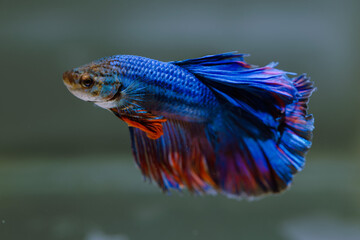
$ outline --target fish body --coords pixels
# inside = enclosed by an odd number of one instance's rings
[[[273,63],[263,67],[257,68],[245,63],[243,54],[226,53],[181,61],[171,62],[163,62],[139,56],[119,55],[103,58],[78,68],[65,72],[63,78],[65,85],[75,96],[109,110],[129,125],[133,154],[137,164],[146,178],[155,180],[163,190],[187,188],[192,192],[207,193],[220,192],[230,196],[249,198],[267,193],[280,192],[290,184],[293,174],[301,170],[305,162],[304,155],[310,147],[313,127],[313,117],[307,114],[307,104],[314,87],[305,75],[289,79],[286,72],[276,69]]]

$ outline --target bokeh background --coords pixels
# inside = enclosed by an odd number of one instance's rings
[[[360,124],[360,67],[360,2],[356,0],[248,1],[225,0],[189,1],[142,0],[136,1],[108,1],[70,0],[58,1],[25,0],[11,1],[0,0],[0,239],[8,240],[17,239],[131,240],[140,239],[242,239],[317,240],[360,239]],[[235,50],[252,55],[247,60],[250,64],[264,65],[272,61],[280,62],[279,68],[293,72],[310,74],[318,89],[311,99],[310,112],[314,114],[316,123],[312,148],[308,155],[306,168],[296,176],[291,190],[277,196],[270,196],[254,202],[232,200],[221,196],[213,197],[190,196],[186,193],[162,194],[155,185],[144,182],[131,157],[129,136],[126,125],[108,112],[73,97],[62,84],[62,72],[101,57],[117,54],[134,54],[165,61],[185,59]]]

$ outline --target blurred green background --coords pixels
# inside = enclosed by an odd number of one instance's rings
[[[360,2],[356,0],[250,1],[157,1],[83,1],[79,0],[49,1],[8,1],[0,0],[0,67],[1,73],[0,122],[0,240],[20,239],[129,240],[142,239],[244,239],[315,240],[360,239],[360,162],[360,94],[359,68],[360,56]],[[144,182],[131,157],[129,136],[126,125],[108,112],[73,97],[62,84],[62,72],[101,57],[117,54],[134,54],[165,61],[185,59],[235,50],[252,55],[247,60],[250,64],[264,65],[271,61],[281,62],[278,68],[293,72],[309,74],[319,90],[311,98],[310,112],[314,114],[316,125],[312,148],[308,155],[306,169],[297,175],[290,191],[253,202],[232,200],[221,196],[201,197],[175,193],[164,195],[153,185]]]

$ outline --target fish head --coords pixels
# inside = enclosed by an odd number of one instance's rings
[[[121,92],[122,86],[121,79],[117,73],[110,69],[108,69],[104,66],[100,63],[91,63],[87,65],[67,71],[63,73],[63,81],[65,85],[72,94],[80,99],[85,101],[92,102],[100,106],[113,102],[121,98]]]

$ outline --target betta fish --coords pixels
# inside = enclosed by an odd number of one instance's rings
[[[244,62],[245,55],[234,52],[227,53],[180,61],[164,62],[139,56],[127,55],[117,55],[103,58],[63,73],[63,80],[69,91],[78,98],[95,104],[110,111],[129,126],[133,156],[145,179],[155,181],[163,191],[186,188],[191,192],[202,194],[222,193],[230,197],[243,198],[251,198],[270,193],[278,193],[289,186],[295,173],[301,171],[304,166],[306,153],[310,147],[314,123],[312,115],[307,114],[308,101],[314,89],[313,84],[305,74],[291,78],[290,73],[275,68],[277,63],[271,63],[263,67],[257,67]]]

